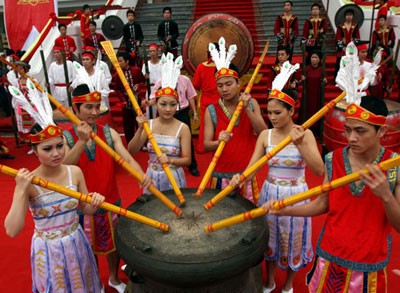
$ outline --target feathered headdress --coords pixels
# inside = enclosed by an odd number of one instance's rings
[[[281,91],[293,73],[299,69],[299,64],[291,65],[289,61],[285,61],[287,62],[284,62],[281,68],[280,72],[275,78],[272,83],[272,89],[269,96],[269,99],[277,99],[282,101],[288,104],[293,107],[295,105],[295,101],[293,98]]]
[[[53,120],[53,114],[51,106],[46,92],[42,93],[38,90],[36,88],[32,81],[29,78],[27,81],[27,85],[29,100],[25,97],[23,93],[17,88],[9,85],[9,90],[12,95],[17,103],[19,105],[26,110],[35,121],[43,129],[38,133],[34,134],[30,134],[30,140],[32,144],[38,143],[57,137],[62,136],[62,129],[58,126],[56,126]]]
[[[175,88],[180,74],[180,70],[183,65],[182,56],[177,57],[175,61],[173,61],[173,54],[169,53],[165,56],[163,53],[161,60],[162,67],[161,69],[162,85],[161,83],[162,88],[155,93],[155,97],[158,98],[162,96],[166,96],[173,97],[178,99],[178,94]]]
[[[78,90],[74,90],[72,94],[73,94],[72,102],[75,103],[101,102],[101,93],[95,90],[90,79],[88,74],[86,70],[82,65],[77,62],[74,61],[73,64],[76,73],[79,79],[78,85],[77,88],[81,85],[87,85],[87,87],[84,87],[85,91]],[[99,70],[101,69],[97,69],[95,70]],[[95,79],[98,80],[98,78]]]
[[[237,79],[240,77],[237,72],[228,68],[231,62],[235,56],[237,51],[237,46],[234,44],[231,45],[226,53],[225,40],[222,36],[218,41],[219,49],[219,53],[216,47],[213,43],[209,43],[209,51],[212,58],[217,68],[216,79],[218,79],[222,77],[227,76],[233,77]]]
[[[366,95],[365,91],[376,76],[376,71],[379,67],[381,59],[382,49],[377,53],[371,66],[362,78],[363,78],[359,84],[360,72],[360,63],[358,55],[358,50],[355,44],[352,42],[346,46],[346,54],[342,58],[340,62],[340,67],[335,81],[340,88],[346,92],[346,100],[349,105],[346,109],[345,117],[347,118],[360,120],[367,123],[375,125],[384,125],[386,121],[386,117],[380,115],[376,115],[360,106],[362,96]]]

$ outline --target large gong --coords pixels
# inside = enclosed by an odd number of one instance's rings
[[[216,44],[221,36],[225,37],[227,49],[232,44],[236,44],[238,49],[236,56],[233,60],[232,63],[237,66],[240,74],[246,73],[251,66],[254,54],[254,45],[252,35],[244,23],[237,18],[229,14],[222,14],[217,13],[213,14],[208,14],[197,19],[187,31],[185,35],[182,47],[182,54],[186,70],[191,74],[193,74],[196,66],[207,60],[207,51],[209,43],[214,41]]]
[[[267,226],[264,217],[233,226],[211,233],[204,232],[204,226],[227,217],[253,209],[255,205],[239,196],[233,195],[225,198],[209,211],[204,210],[203,205],[217,194],[218,190],[205,190],[201,199],[194,199],[192,195],[197,189],[181,189],[186,199],[186,205],[182,208],[184,213],[183,218],[178,218],[157,199],[151,195],[143,195],[127,209],[145,216],[153,218],[170,225],[170,231],[166,233],[125,218],[120,218],[117,225],[115,239],[117,248],[123,260],[132,267],[144,277],[175,288],[195,288],[217,283],[236,276],[260,263],[263,258],[263,254],[267,246],[268,238]],[[163,193],[172,200],[176,201],[175,193],[171,190]]]

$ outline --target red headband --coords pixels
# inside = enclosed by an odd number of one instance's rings
[[[53,49],[53,51],[62,51],[62,48],[59,46],[54,46]]]
[[[178,94],[176,90],[175,90],[170,87],[166,87],[159,90],[155,93],[155,97],[158,98],[163,96],[172,97],[176,99],[178,99]]]
[[[49,140],[53,138],[62,136],[63,135],[63,131],[61,127],[54,125],[49,124],[47,127],[38,133],[29,135],[30,141],[33,144],[41,143],[42,142]]]
[[[215,75],[216,79],[218,79],[222,77],[235,77],[233,78],[239,79],[239,77],[238,73],[234,70],[225,68],[221,68]]]
[[[268,100],[269,99],[275,99],[280,100],[288,104],[293,107],[295,106],[295,100],[291,97],[283,92],[280,91],[276,89],[273,89],[270,93]]]
[[[358,46],[357,47],[358,51],[368,50],[367,44],[362,44]]]
[[[84,51],[94,52],[95,50],[95,48],[91,46],[86,46],[81,49]]]
[[[149,49],[155,48],[157,51],[158,49],[159,48],[157,44],[150,44],[148,48]]]
[[[354,103],[351,104],[346,107],[345,119],[354,119],[374,125],[381,126],[385,124],[386,122],[386,117],[385,117],[381,115],[376,115],[373,113]]]
[[[78,96],[74,96],[72,99],[72,103],[81,103],[100,102],[101,100],[101,93],[97,91],[95,91],[90,93]]]
[[[82,58],[87,57],[88,57],[92,60],[96,59],[95,58],[93,54],[94,53],[88,52],[86,52],[82,54]]]

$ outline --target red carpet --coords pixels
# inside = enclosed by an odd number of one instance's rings
[[[29,213],[27,217],[25,228],[17,238],[9,238],[5,233],[3,226],[4,219],[11,203],[15,183],[13,178],[5,175],[0,175],[0,236],[1,240],[0,245],[1,256],[0,269],[2,273],[0,276],[1,292],[9,292],[20,293],[31,292],[30,247],[31,238],[33,231],[33,222]],[[17,157],[12,160],[0,159],[0,163],[15,168],[25,167],[32,169],[39,163],[34,155],[27,155],[28,147],[24,146],[16,149],[14,146],[14,141],[10,138],[6,138],[5,140],[13,155]],[[126,206],[133,202],[135,198],[141,194],[141,191],[136,183],[132,184],[132,179],[123,169],[118,169],[117,176],[119,188],[123,199],[123,206]],[[388,267],[388,276],[389,288],[388,292],[400,292],[400,277],[395,276],[391,270],[395,268],[400,268],[400,237],[398,233],[393,232],[393,239],[392,260]],[[305,285],[305,274],[310,270],[311,263],[306,268],[301,270],[298,274],[295,281],[294,288],[296,293],[308,292]],[[199,164],[199,170],[203,176],[211,159],[211,154],[197,154],[197,160]],[[324,216],[313,218],[313,243],[315,244],[324,221]],[[108,271],[104,256],[100,256],[99,261],[101,278],[104,284],[107,284]],[[194,177],[187,173],[188,187],[197,187],[203,177]],[[278,271],[276,276],[277,290],[274,292],[280,292],[285,276],[284,272]],[[319,184],[322,179],[312,175],[308,172],[307,181],[311,187]],[[141,152],[135,157],[144,169],[147,161],[147,153]],[[265,168],[259,172],[261,181],[265,178],[266,171]],[[119,273],[123,280],[128,281],[123,272]],[[115,292],[114,290],[106,287],[106,292]]]

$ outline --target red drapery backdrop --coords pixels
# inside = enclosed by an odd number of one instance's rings
[[[49,14],[55,14],[56,0],[4,0],[4,20],[8,41],[11,48],[15,50],[21,49],[34,27],[40,33],[46,24],[49,18]]]

